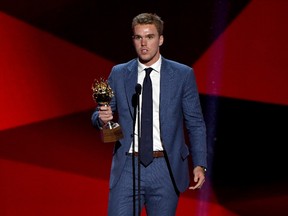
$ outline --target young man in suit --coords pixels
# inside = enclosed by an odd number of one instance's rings
[[[113,119],[113,114],[117,112],[118,120],[123,132],[124,137],[117,141],[114,148],[111,171],[108,215],[113,216],[126,216],[133,215],[133,194],[136,190],[133,186],[133,170],[137,165],[139,156],[143,157],[140,146],[153,143],[152,161],[144,163],[141,158],[140,173],[141,182],[140,187],[141,209],[144,205],[149,216],[175,216],[180,193],[188,189],[200,189],[205,181],[205,172],[207,165],[206,128],[203,117],[193,69],[186,65],[164,58],[160,53],[160,48],[164,41],[163,30],[164,23],[158,15],[149,13],[142,13],[132,19],[132,37],[137,56],[128,62],[116,65],[112,69],[107,81],[115,94],[109,106],[98,106],[92,116],[92,121],[95,126],[101,127]],[[141,115],[145,113],[147,105],[144,98],[145,86],[146,68],[152,68],[147,76],[152,84],[152,90],[150,94],[152,101],[149,106],[152,110],[153,115],[149,126],[145,125],[146,121]],[[138,123],[134,127],[135,115],[135,108],[132,101],[137,83],[142,86],[142,92],[139,97],[139,104],[141,111],[135,122],[141,121],[141,131],[138,138]],[[191,155],[193,167],[193,176],[189,177],[189,155]],[[147,129],[152,133],[150,141],[145,139],[151,135],[144,135],[143,129]],[[184,126],[186,127],[189,140],[189,145],[185,140]],[[133,153],[136,160],[132,160]]]

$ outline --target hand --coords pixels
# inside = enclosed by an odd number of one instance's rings
[[[99,114],[98,116],[99,118],[103,123],[105,125],[110,121],[113,119],[113,114],[110,106],[100,106],[99,108],[98,106]]]
[[[204,168],[203,168],[200,166],[196,166],[193,171],[194,177],[194,182],[197,183],[193,186],[191,186],[188,188],[193,190],[197,189],[201,189],[201,188],[203,185],[205,181],[205,172]]]

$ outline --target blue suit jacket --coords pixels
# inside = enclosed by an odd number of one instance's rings
[[[192,156],[193,166],[199,165],[207,167],[207,162],[206,129],[201,109],[194,73],[192,68],[174,61],[169,60],[162,57],[162,62],[160,74],[160,123],[161,139],[168,157],[169,162],[176,185],[179,191],[182,192],[188,188],[190,179],[189,180],[188,158],[189,152]],[[117,182],[122,171],[127,157],[125,152],[128,152],[133,140],[133,128],[134,108],[132,104],[132,98],[135,93],[135,87],[137,83],[138,69],[137,58],[126,63],[120,64],[113,67],[109,76],[108,81],[115,94],[110,104],[113,111],[120,113],[118,121],[124,133],[124,138],[116,142],[113,155],[110,179],[110,187],[112,188]],[[98,112],[96,110],[92,116],[92,122],[97,125]],[[190,143],[186,143],[184,132],[184,125],[186,126]]]

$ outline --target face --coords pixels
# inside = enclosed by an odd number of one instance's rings
[[[160,55],[160,51],[159,49],[162,44],[164,39],[162,35],[160,37],[155,26],[151,24],[146,24],[144,25],[136,25],[134,28],[134,32],[133,43],[137,54],[139,58],[140,62],[147,66],[149,66],[156,62],[159,59]]]

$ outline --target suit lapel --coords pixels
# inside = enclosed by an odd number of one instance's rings
[[[162,62],[160,74],[160,123],[164,122],[166,118],[165,117],[166,110],[171,100],[171,91],[173,91],[174,90],[170,87],[173,86],[174,72],[169,65],[168,61],[164,58],[163,57]],[[130,113],[133,118],[134,115],[134,108],[132,102],[133,95],[135,94],[135,87],[137,83],[138,79],[138,67],[137,60],[135,60],[130,63],[127,67],[127,71],[125,73],[125,89],[126,99],[129,106]]]
[[[171,91],[173,91],[173,88],[170,88],[173,86],[174,72],[169,65],[169,63],[163,57],[162,62],[160,74],[160,124],[162,124],[168,118],[165,118],[165,114],[167,113],[167,109],[171,100]]]
[[[132,63],[127,66],[127,72],[125,78],[125,87],[126,99],[129,106],[130,113],[133,118],[134,115],[134,108],[132,102],[133,96],[135,93],[135,88],[137,83],[138,77],[138,72],[137,61],[133,61]]]

